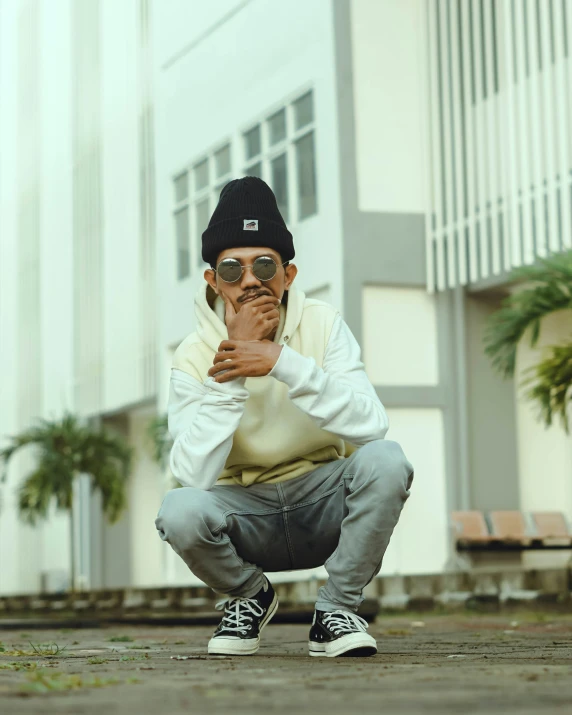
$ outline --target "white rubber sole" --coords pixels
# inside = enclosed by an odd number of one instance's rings
[[[279,602],[276,593],[272,602],[265,616],[260,625],[258,638],[252,639],[214,637],[210,639],[208,646],[208,655],[253,655],[258,651],[260,644],[260,635],[264,628],[275,614],[278,608]]]
[[[375,639],[366,633],[351,633],[336,640],[330,643],[323,644],[315,642],[309,641],[309,655],[313,657],[338,657],[342,656],[367,657],[377,654],[377,645]]]

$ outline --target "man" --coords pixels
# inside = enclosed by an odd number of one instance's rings
[[[246,177],[227,184],[202,239],[202,258],[213,267],[205,271],[206,284],[196,297],[197,330],[180,345],[174,357],[168,409],[169,429],[174,441],[170,460],[172,472],[184,487],[167,493],[155,524],[161,535],[199,578],[217,592],[227,595],[222,620],[207,647],[210,654],[250,655],[258,650],[261,631],[277,610],[278,600],[265,572],[326,566],[330,579],[320,590],[309,640],[311,656],[372,655],[378,651],[375,640],[367,632],[367,623],[356,614],[364,588],[380,570],[382,559],[412,483],[413,469],[397,443],[384,440],[388,427],[386,413],[364,371],[357,342],[337,312],[327,304],[307,298],[293,287],[296,274],[293,243],[270,188],[259,178]]]

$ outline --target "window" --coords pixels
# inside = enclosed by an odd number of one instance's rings
[[[313,91],[309,91],[295,100],[295,101],[275,112],[264,121],[257,124],[243,134],[244,174],[262,178],[270,184],[276,196],[278,206],[286,222],[299,221],[317,213],[317,191],[315,157],[314,120]]]
[[[178,280],[182,280],[186,278],[190,275],[190,258],[188,192],[188,176],[186,172],[175,178],[174,182],[175,204],[174,218],[175,226],[177,276]]]
[[[316,197],[316,192],[314,136],[313,132],[310,132],[295,142],[296,152],[297,180],[299,191],[299,217],[302,219],[317,212]]]
[[[231,144],[226,144],[210,154],[201,158],[174,179],[174,219],[177,254],[177,277],[181,281],[195,272],[203,268],[202,253],[202,234],[207,227],[212,213],[218,201],[220,193],[231,178]]]

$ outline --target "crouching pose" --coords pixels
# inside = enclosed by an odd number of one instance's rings
[[[309,639],[311,656],[367,656],[377,653],[376,642],[357,613],[364,587],[376,576],[411,486],[414,471],[398,443],[384,439],[388,428],[386,413],[364,371],[357,342],[338,313],[326,303],[308,299],[293,287],[296,274],[293,242],[270,188],[259,178],[247,177],[226,184],[203,237],[202,258],[213,267],[205,271],[205,282],[196,299],[197,330],[182,342],[174,356],[168,409],[169,429],[174,441],[170,462],[172,471],[183,487],[167,493],[155,522],[160,535],[186,563],[191,571],[213,590],[225,594],[224,615],[207,647],[210,654],[250,655],[258,651],[261,632],[278,608],[278,598],[265,573],[325,566],[329,578],[319,592]]]

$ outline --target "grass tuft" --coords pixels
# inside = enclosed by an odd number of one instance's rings
[[[113,642],[132,642],[135,640],[131,637],[129,636],[113,636],[108,639],[108,641]]]
[[[34,644],[30,642],[31,649],[23,649],[13,645],[11,649],[2,648],[1,650],[6,656],[27,657],[37,657],[50,658],[61,657],[67,647],[67,646],[62,647],[55,643],[47,644]]]
[[[97,677],[84,678],[80,675],[72,674],[71,675],[58,672],[48,672],[41,669],[31,673],[27,677],[27,682],[21,686],[20,691],[26,694],[43,694],[58,691],[65,691],[80,690],[86,688],[91,688],[104,687],[117,684],[120,682],[117,678],[109,678],[105,679]]]

